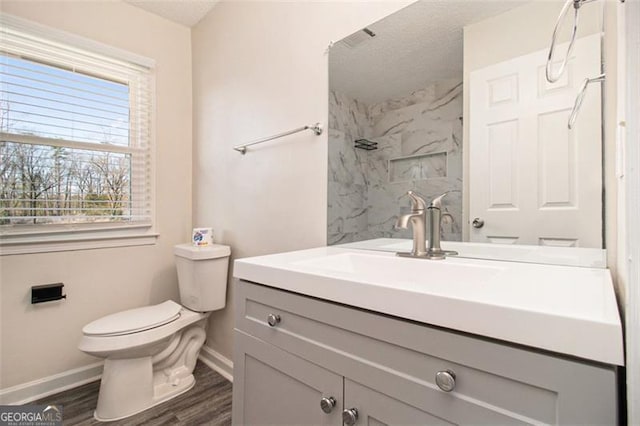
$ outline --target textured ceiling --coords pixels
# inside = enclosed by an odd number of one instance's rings
[[[200,21],[215,5],[220,0],[124,0],[125,2],[170,20],[188,27],[192,27]]]
[[[367,27],[377,35],[352,48],[340,41],[331,46],[329,63],[331,88],[367,103],[372,104],[410,93],[434,81],[452,78],[462,79],[463,65],[463,27],[525,4],[522,0],[424,0],[413,4]]]

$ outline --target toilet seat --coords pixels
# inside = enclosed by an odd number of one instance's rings
[[[117,336],[131,334],[140,332],[161,326],[173,322],[179,318],[182,306],[170,300],[160,304],[127,310],[103,317],[88,324],[82,329],[84,336]]]

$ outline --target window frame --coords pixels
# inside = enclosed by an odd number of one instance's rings
[[[9,14],[0,14],[0,25],[61,44],[72,49],[77,49],[149,69],[149,137],[148,141],[149,169],[148,193],[150,198],[150,207],[149,222],[141,223],[121,223],[117,222],[25,225],[0,230],[0,256],[10,255],[104,248],[149,245],[156,244],[159,235],[156,230],[156,210],[155,206],[156,196],[156,141],[155,136],[156,116],[155,61],[151,59],[111,46],[73,34],[36,23]],[[49,139],[31,136],[11,135],[11,139],[22,139],[31,143],[39,139],[43,141]],[[57,139],[51,139],[53,145]]]

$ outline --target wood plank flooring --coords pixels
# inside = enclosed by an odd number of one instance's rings
[[[96,406],[99,388],[99,381],[94,382],[35,401],[31,404],[63,404],[63,424],[68,425],[107,425],[130,426],[147,425],[151,426],[168,425],[231,425],[232,384],[216,372],[212,370],[204,364],[198,361],[194,371],[196,382],[194,388],[182,395],[134,416],[115,422],[99,422],[93,418],[93,412]]]

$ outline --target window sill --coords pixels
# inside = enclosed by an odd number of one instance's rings
[[[94,230],[42,233],[5,234],[0,236],[0,256],[83,250],[150,245],[155,245],[158,235],[149,227],[132,227],[130,228],[121,228]]]

